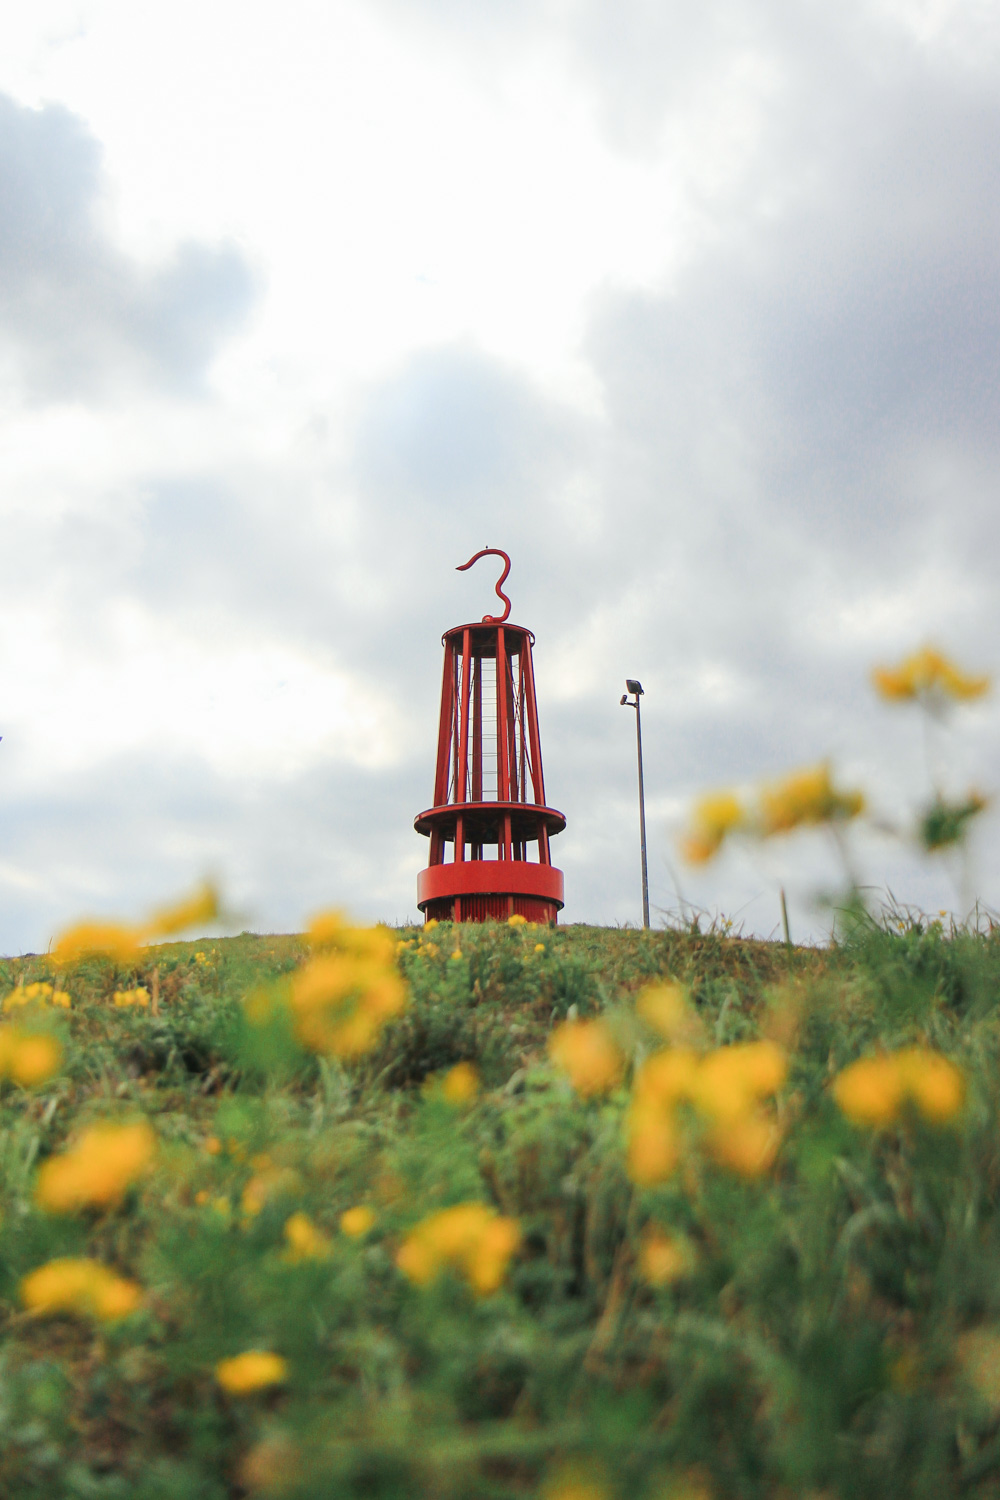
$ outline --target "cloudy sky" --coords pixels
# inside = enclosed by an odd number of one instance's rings
[[[706,787],[749,783],[825,756],[887,816],[903,821],[926,789],[925,745],[914,714],[875,702],[867,671],[933,640],[973,670],[994,670],[999,657],[1000,11],[983,0],[703,0],[286,0],[281,7],[244,0],[39,0],[4,12],[0,34],[0,952],[42,949],[61,922],[87,912],[131,917],[214,871],[248,927],[285,931],[328,903],[394,921],[415,913],[415,877],[428,849],[411,820],[430,801],[442,631],[491,608],[492,565],[453,571],[483,544],[510,551],[513,618],[533,629],[548,793],[570,822],[553,849],[567,877],[567,921],[633,921],[640,917],[633,717],[618,706],[626,675],[643,680],[651,902],[659,922],[686,902],[763,934],[774,931],[784,882],[796,937],[824,930],[811,896],[840,877],[821,835],[731,852],[699,872],[680,865],[675,840],[691,798]],[[920,863],[888,835],[866,834],[853,852],[861,878],[929,908],[957,907],[963,891],[947,862]],[[998,696],[957,712],[932,749],[951,790],[998,783]],[[989,814],[977,833],[972,890],[1000,906],[1000,842]]]

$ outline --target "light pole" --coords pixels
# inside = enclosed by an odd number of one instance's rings
[[[643,774],[640,699],[644,690],[638,680],[626,679],[627,692],[634,695],[635,702],[630,702],[627,694],[622,696],[620,705],[634,707],[636,714],[640,830],[642,885],[643,928],[649,930],[649,909]]]

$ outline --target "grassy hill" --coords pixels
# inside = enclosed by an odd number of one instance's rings
[[[93,956],[57,973],[44,957],[0,962],[2,993],[14,992],[0,1029],[2,1193],[0,1225],[0,1496],[212,1500],[228,1497],[528,1497],[571,1500],[1000,1495],[999,940],[916,923],[894,932],[867,924],[838,947],[818,952],[699,933],[490,926],[392,934],[409,1001],[353,1060],[315,1053],[296,1041],[278,1002],[309,955],[304,938],[250,936],[158,945],[128,964]],[[678,1158],[669,1172],[649,1172],[630,1148],[655,1060],[668,1052],[694,1070],[672,1114]],[[832,1086],[854,1060],[909,1049],[959,1066],[961,1109],[883,1071],[853,1109]],[[90,1127],[136,1127],[144,1161],[117,1193],[95,1168],[77,1202],[59,1165]],[[756,1121],[773,1145],[755,1155],[729,1137],[728,1097],[705,1090],[735,1058],[779,1057],[787,1073],[732,1124]],[[600,1017],[618,1064],[589,1093],[584,1070],[551,1060],[547,1040],[565,1021]],[[635,998],[658,979],[675,981],[689,1000],[679,1031],[665,1036]],[[77,1285],[65,1270],[54,1302],[24,1289],[50,1263],[97,1263],[111,1280]],[[12,1049],[22,1036],[54,1038],[62,1060],[30,1087]],[[70,996],[65,1007],[27,989],[50,982]],[[480,1205],[463,1219],[433,1217],[459,1205]],[[219,1363],[257,1352],[263,1363]],[[738,1049],[763,1037],[770,1052]]]

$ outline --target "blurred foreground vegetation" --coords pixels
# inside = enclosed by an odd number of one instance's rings
[[[25,1087],[11,1064],[1,1094],[0,1496],[212,1500],[228,1497],[528,1497],[569,1500],[715,1500],[731,1497],[1000,1496],[1000,935],[947,930],[921,919],[885,927],[865,918],[832,948],[810,951],[714,934],[489,925],[392,934],[409,1001],[362,1054],[346,1059],[305,1051],[264,1003],[308,957],[303,938],[250,936],[158,945],[131,957],[85,956],[57,972],[44,956],[0,962],[7,1026],[31,1026],[63,1048],[55,1076]],[[690,1120],[676,1169],[647,1187],[630,1176],[625,1133],[633,1074],[664,1042],[636,1010],[636,996],[656,978],[682,986],[704,1050],[765,1038],[789,1060],[772,1108],[777,1150],[743,1171],[700,1149]],[[961,1068],[965,1103],[951,1118],[931,1120],[906,1103],[884,1109],[881,1124],[853,1123],[837,1105],[830,1084],[854,1059],[915,1047],[945,1055]],[[92,1125],[149,1126],[156,1154],[121,1194],[92,1185],[87,1204],[48,1169]],[[479,1204],[517,1226],[497,1265],[477,1282],[458,1253],[419,1273],[413,1228],[458,1204]],[[587,1095],[549,1058],[548,1036],[565,1021],[601,1016],[621,1052],[622,1073]],[[99,1288],[57,1307],[31,1306],[26,1277],[63,1258],[98,1262],[126,1289],[110,1317]],[[27,987],[47,980],[70,999],[62,1005]]]

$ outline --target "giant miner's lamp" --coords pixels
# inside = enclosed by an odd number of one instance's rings
[[[497,555],[506,564],[495,589],[505,606],[503,614],[451,629],[443,635],[444,661],[433,806],[416,817],[415,830],[430,838],[429,864],[418,876],[418,905],[427,920],[480,921],[505,920],[516,913],[535,922],[554,924],[563,905],[563,873],[550,863],[550,837],[566,827],[563,814],[546,805],[532,659],[533,632],[507,622],[511,605],[501,588],[510,570],[510,558],[497,548],[484,548],[458,570],[464,571],[485,555]]]

